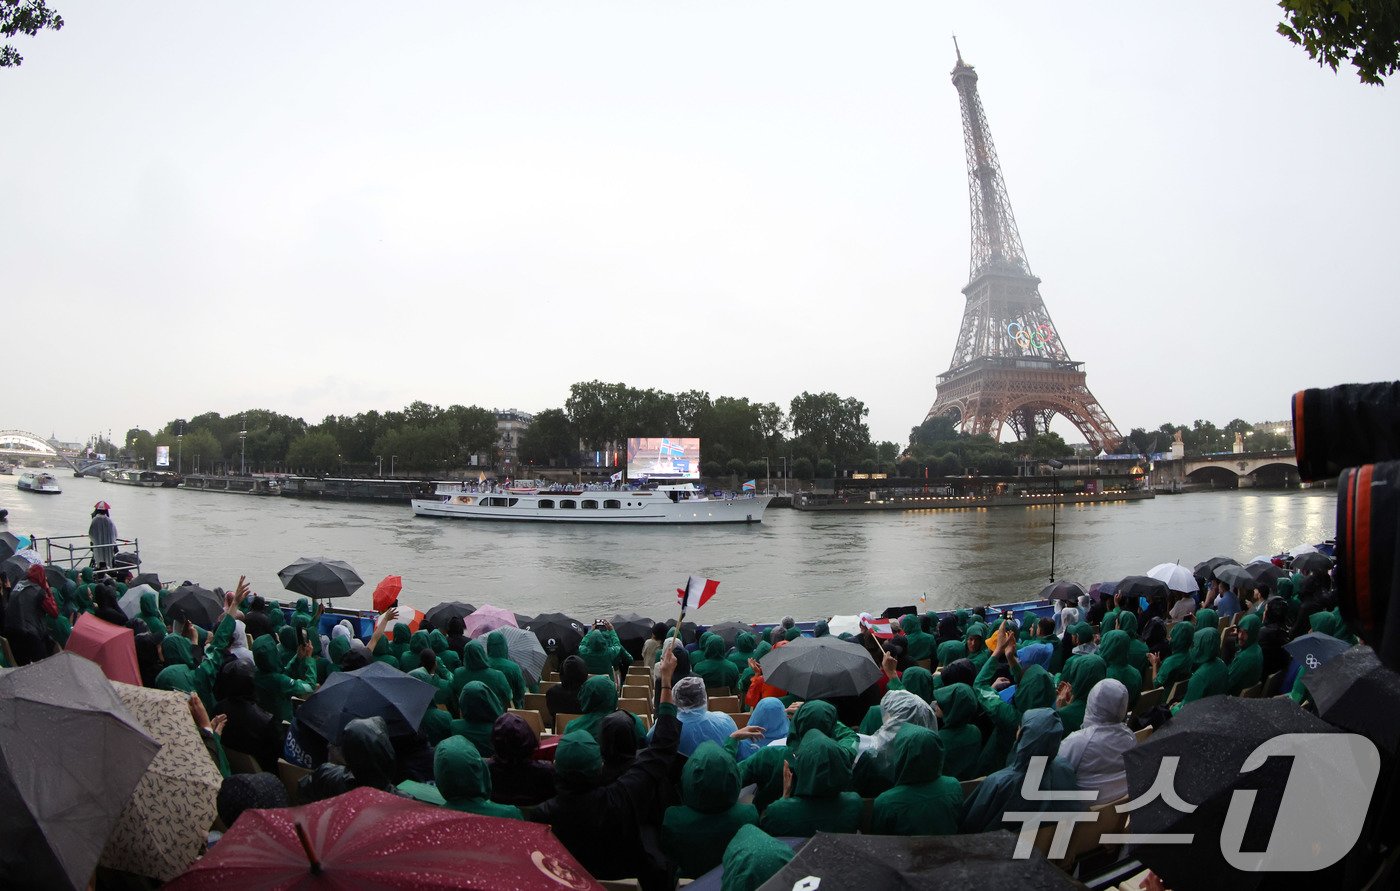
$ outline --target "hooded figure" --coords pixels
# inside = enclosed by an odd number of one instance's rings
[[[164,633],[167,628],[164,617],[160,610],[158,596],[154,590],[142,592],[139,599],[139,612],[137,617],[145,622],[150,630],[157,633]]]
[[[1332,610],[1314,612],[1308,619],[1311,632],[1325,634],[1346,642],[1355,642],[1340,615]],[[1303,680],[1308,668],[1304,662],[1300,667],[1294,686],[1288,695],[1295,703],[1301,703],[1309,695]]]
[[[739,771],[733,759],[716,743],[707,741],[701,744],[686,762],[681,779],[681,805],[666,809],[662,826],[662,849],[676,863],[682,878],[696,878],[720,864],[726,847],[741,826],[758,824],[758,812],[752,804],[739,804]]]
[[[1187,703],[1215,695],[1222,695],[1228,693],[1228,669],[1219,657],[1220,635],[1216,627],[1203,627],[1195,632],[1190,653],[1192,671],[1183,700],[1173,709],[1174,713]]]
[[[874,734],[861,740],[862,746],[853,771],[854,790],[863,797],[873,797],[891,788],[896,782],[896,755],[892,746],[896,736],[904,724],[913,724],[935,732],[938,726],[932,708],[919,697],[905,690],[891,690],[884,695],[879,707],[883,723]],[[942,761],[940,744],[940,771]]]
[[[521,812],[517,806],[496,803],[490,800],[492,795],[492,773],[474,745],[464,737],[452,736],[440,743],[436,748],[433,759],[434,780],[449,809],[484,816],[521,820]]]
[[[1119,681],[1128,693],[1130,710],[1135,706],[1142,687],[1142,674],[1129,663],[1130,636],[1123,630],[1112,630],[1103,635],[1101,639],[1098,654],[1104,661],[1107,667],[1107,677]],[[1131,614],[1123,613],[1123,617],[1131,618]]]
[[[733,690],[737,688],[740,671],[732,662],[725,657],[725,645],[723,639],[713,634],[703,645],[703,659],[694,663],[691,670],[692,674],[702,679],[705,688],[727,688]]]
[[[1055,619],[1055,629],[1054,633],[1057,637],[1061,635],[1069,628],[1076,624],[1081,620],[1082,616],[1079,610],[1073,607],[1062,607]]]
[[[757,640],[753,634],[746,632],[741,632],[736,636],[734,649],[726,657],[741,675],[748,667],[748,660],[754,657]],[[733,686],[737,689],[737,675]]]
[[[353,774],[355,787],[368,787],[400,795],[393,781],[396,755],[384,719],[377,717],[355,719],[347,723],[342,731],[339,743],[347,769]]]
[[[310,659],[304,660],[295,658],[285,665],[279,664],[278,645],[271,635],[264,635],[255,642],[253,648],[253,659],[256,670],[254,681],[258,705],[271,714],[279,721],[290,721],[293,715],[291,696],[308,696],[315,689],[311,680],[315,677],[315,666]]]
[[[1070,627],[1070,632],[1074,639],[1075,645],[1072,651],[1072,656],[1092,654],[1097,653],[1097,646],[1094,642],[1094,628],[1088,623],[1082,621]],[[1069,664],[1067,659],[1065,665]],[[1105,625],[1100,627],[1109,627]]]
[[[783,745],[789,732],[789,723],[784,705],[780,699],[771,697],[761,700],[750,714],[747,726],[762,728],[764,732],[761,742],[754,742],[746,739],[737,741],[736,760],[743,761],[764,747],[770,745]]]
[[[795,857],[794,852],[788,844],[774,838],[755,826],[741,826],[725,850],[722,861],[721,891],[756,891]]]
[[[583,710],[578,698],[582,686],[589,678],[587,666],[579,656],[572,655],[565,658],[560,667],[560,682],[546,691],[546,705],[551,715],[562,714],[580,714]]]
[[[593,736],[595,740],[599,739],[603,720],[617,709],[617,690],[611,678],[605,674],[591,677],[582,685],[579,694],[579,702],[582,708],[580,716],[571,720],[564,729],[564,733],[586,732]],[[640,719],[632,715],[637,746],[641,746],[646,739],[646,730]]]
[[[89,537],[92,548],[92,558],[95,565],[113,567],[116,552],[117,530],[109,514],[109,509],[105,501],[98,502],[92,513],[89,529]]]
[[[611,675],[612,670],[623,648],[618,637],[614,631],[595,627],[584,636],[579,646],[578,655],[582,658],[591,674]]]
[[[1041,708],[1053,708],[1056,700],[1056,690],[1053,677],[1041,666],[1030,666],[1023,671],[1009,702],[989,688],[974,689],[984,713],[992,723],[992,731],[984,745],[973,773],[977,776],[986,776],[1005,766],[1012,751],[1023,715],[1030,710]]]
[[[1218,631],[1219,625],[1219,620],[1217,611],[1211,608],[1205,608],[1197,611],[1195,615],[1195,628],[1199,630],[1207,628]]]
[[[1189,679],[1191,670],[1191,660],[1190,655],[1195,629],[1190,621],[1181,621],[1174,624],[1168,634],[1169,638],[1170,654],[1162,660],[1158,668],[1155,681],[1156,686],[1165,688],[1168,694],[1176,683]]]
[[[900,618],[900,628],[905,632],[907,658],[913,662],[918,662],[932,658],[935,644],[933,636],[926,633],[922,630],[919,618],[916,614],[907,614]]]
[[[948,835],[957,833],[963,804],[961,785],[957,780],[942,774],[943,750],[938,734],[922,726],[907,723],[900,727],[891,744],[895,786],[877,797],[872,808],[871,833],[888,835]]]
[[[852,782],[851,762],[843,748],[822,731],[814,729],[804,735],[791,765],[793,777],[791,793],[769,805],[764,812],[760,825],[766,832],[779,837],[809,837],[819,831],[852,833],[858,830],[862,818],[863,804],[860,796],[850,790]]]
[[[1093,687],[1107,676],[1107,666],[1103,659],[1096,654],[1079,655],[1070,661],[1061,676],[1060,681],[1070,685],[1072,700],[1056,710],[1057,714],[1066,734],[1079,729],[1082,725],[1088,697]]]
[[[737,728],[733,718],[726,713],[709,711],[706,686],[700,677],[693,675],[676,682],[673,688],[673,695],[682,729],[678,750],[681,755],[688,757],[705,741],[712,741],[721,746],[725,745]]]
[[[826,736],[831,737],[843,731],[858,742],[858,738],[837,721],[837,712],[831,704],[822,700],[809,700],[801,705],[792,718],[785,744],[763,746],[740,764],[742,786],[758,784],[754,803],[762,809],[783,795],[783,764],[794,755],[808,734],[819,729]],[[856,752],[853,748],[842,746],[849,764],[853,764]]]
[[[460,698],[462,689],[469,683],[475,681],[483,683],[492,691],[503,710],[512,700],[511,686],[505,675],[490,667],[486,650],[476,641],[466,647],[463,666],[454,672],[452,682],[454,693]]]
[[[493,690],[481,681],[470,681],[463,687],[458,700],[460,718],[451,722],[451,734],[464,737],[473,743],[478,751],[490,756],[494,754],[492,734],[496,720],[506,711]]]
[[[605,784],[614,781],[624,774],[634,763],[638,747],[638,742],[635,735],[632,714],[618,709],[607,716],[601,721],[598,740],[603,762],[603,769],[601,773],[601,782]],[[645,820],[649,825],[659,821],[661,813],[657,813]]]
[[[228,719],[221,735],[221,743],[227,748],[250,755],[256,759],[263,770],[276,772],[278,759],[284,751],[284,733],[280,723],[268,712],[256,703],[255,668],[249,663],[234,659],[227,662],[219,671],[215,681],[215,694],[219,702],[211,715],[222,714]],[[217,664],[218,660],[213,654],[204,661]]]
[[[50,636],[46,619],[58,616],[58,608],[46,578],[44,567],[38,563],[29,565],[24,580],[13,588],[4,607],[5,629],[17,663],[20,667],[42,659],[51,653]]]
[[[342,671],[340,663],[345,656],[350,652],[352,639],[347,635],[333,635],[328,648],[328,656],[331,666],[331,671]],[[340,626],[336,626],[338,630]]]
[[[232,637],[234,620],[226,614],[216,626],[209,651],[197,665],[193,650],[189,641],[181,635],[167,635],[161,643],[165,666],[156,677],[153,685],[158,689],[197,693],[209,714],[214,712],[216,701],[214,687],[224,656]]]
[[[1139,672],[1140,676],[1145,676],[1148,669],[1147,655],[1149,648],[1145,642],[1139,639],[1137,616],[1125,610],[1120,612],[1117,623],[1117,630],[1123,631],[1129,638],[1127,662]]]
[[[824,637],[830,635],[829,624],[825,619],[814,622],[813,637],[818,638]]]
[[[960,828],[962,833],[976,833],[1001,829],[1006,812],[1040,812],[1050,810],[1076,810],[1083,802],[1051,799],[1026,800],[1021,793],[1032,758],[1041,755],[1048,759],[1042,778],[1040,791],[1069,791],[1078,789],[1074,772],[1064,760],[1057,757],[1063,733],[1063,726],[1056,711],[1048,709],[1031,709],[1023,717],[1015,749],[1007,767],[987,776],[979,785],[966,805]]]
[[[511,659],[505,634],[499,631],[494,631],[487,635],[486,646],[489,667],[501,673],[507,680],[510,693],[508,701],[513,703],[515,708],[522,708],[524,703],[525,686],[523,673],[519,666]]]
[[[979,729],[973,722],[978,712],[977,698],[971,686],[962,682],[938,689],[935,695],[942,714],[938,732],[944,751],[943,772],[959,780],[973,778],[983,743]]]
[[[409,643],[413,633],[409,625],[403,622],[398,622],[393,627],[389,647],[390,654],[401,663],[405,655],[409,653]]]
[[[1066,736],[1059,749],[1059,757],[1074,769],[1079,788],[1098,791],[1097,804],[1110,802],[1129,795],[1123,753],[1137,745],[1136,735],[1124,723],[1128,710],[1128,691],[1122,683],[1110,677],[1097,684],[1089,695],[1082,728]]]
[[[965,638],[967,651],[967,657],[972,663],[974,671],[980,670],[985,662],[990,658],[990,651],[985,644],[985,640],[989,633],[987,625],[981,622],[975,622],[968,626]]]
[[[1243,617],[1238,624],[1238,649],[1228,666],[1228,692],[1232,695],[1238,695],[1261,681],[1263,668],[1263,653],[1259,644],[1260,630],[1262,622],[1258,615],[1252,614]]]
[[[904,671],[899,679],[904,689],[914,694],[927,703],[932,704],[934,696],[934,679],[932,673],[926,669],[919,666],[914,666]],[[897,689],[892,680],[889,689]]]

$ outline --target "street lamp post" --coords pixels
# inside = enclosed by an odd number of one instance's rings
[[[177,473],[183,475],[182,446],[182,433],[177,434]]]
[[[1054,493],[1052,497],[1052,544],[1049,581],[1053,584],[1055,580],[1056,539],[1057,525],[1058,497],[1059,492],[1058,485],[1058,471],[1064,466],[1062,462],[1052,458],[1048,463],[1051,469],[1054,482]]]
[[[376,456],[377,464],[377,476],[382,479],[383,478],[382,467],[382,456]]]
[[[397,457],[396,455],[391,455],[391,460],[390,477],[392,478],[394,475],[394,463]]]
[[[246,475],[246,442],[247,430],[241,430],[239,434],[240,438],[240,475]]]

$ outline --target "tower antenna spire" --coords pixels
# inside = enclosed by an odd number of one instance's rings
[[[955,47],[955,51],[957,58],[958,64],[963,64],[963,62],[955,33],[952,37]]]

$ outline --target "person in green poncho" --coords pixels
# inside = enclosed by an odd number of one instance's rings
[[[464,648],[463,666],[453,673],[452,684],[455,695],[459,697],[466,684],[475,681],[483,683],[494,693],[498,703],[504,707],[512,701],[512,692],[509,682],[504,674],[490,667],[487,652],[478,641],[473,641]]]
[[[927,703],[932,704],[934,695],[934,679],[931,671],[919,666],[914,666],[904,671],[899,677],[899,681],[903,688],[918,696]],[[891,683],[890,689],[900,689]]]
[[[233,619],[227,615],[220,621],[215,637],[215,649],[196,665],[192,644],[184,636],[172,634],[166,636],[161,643],[161,650],[165,666],[155,678],[153,686],[157,689],[178,691],[198,694],[207,712],[213,712],[216,701],[212,688],[224,655],[217,644],[222,633],[224,649],[232,639]]]
[[[935,698],[942,712],[937,732],[944,752],[942,771],[948,775],[960,780],[973,778],[977,761],[981,752],[983,743],[980,731],[973,721],[978,713],[978,701],[971,687],[964,683],[957,683],[935,690]]]
[[[256,671],[254,682],[257,704],[280,721],[290,721],[293,715],[291,700],[292,696],[308,696],[314,689],[315,668],[309,643],[305,645],[288,661],[284,663],[279,660],[278,647],[273,635],[263,635],[254,642],[252,650]]]
[[[1179,621],[1172,626],[1169,632],[1170,653],[1165,659],[1154,653],[1149,656],[1150,670],[1154,686],[1164,688],[1168,695],[1176,683],[1189,679],[1191,666],[1190,653],[1195,631],[1193,623],[1189,621]]]
[[[601,675],[611,677],[615,665],[623,649],[618,636],[607,621],[597,625],[586,634],[580,643],[577,655],[583,659],[591,675]]]
[[[407,623],[399,622],[393,626],[388,646],[389,654],[401,663],[403,658],[408,652],[409,642],[413,632]]]
[[[1140,676],[1145,676],[1148,671],[1148,645],[1139,638],[1138,617],[1132,613],[1125,610],[1119,613],[1117,621],[1117,630],[1123,631],[1129,638],[1127,657],[1128,664],[1137,670]]]
[[[702,650],[704,658],[694,663],[690,672],[702,679],[707,689],[720,688],[737,689],[740,670],[725,655],[725,645],[723,639],[716,635],[711,635],[704,643]]]
[[[1183,700],[1172,709],[1174,713],[1186,704],[1214,695],[1225,695],[1228,691],[1228,669],[1219,657],[1220,633],[1215,627],[1203,627],[1194,633],[1191,651],[1192,671]]]
[[[523,819],[519,807],[495,803],[490,800],[492,785],[489,767],[474,744],[462,736],[451,736],[437,745],[433,758],[434,779],[438,790],[444,798],[446,807],[452,810],[484,816],[511,819]]]
[[[741,826],[758,824],[758,812],[752,804],[739,804],[739,770],[732,757],[717,743],[708,740],[699,746],[686,762],[681,779],[681,805],[667,808],[662,825],[662,850],[676,863],[682,878],[696,878],[720,864],[726,847]]]
[[[522,708],[524,704],[525,686],[524,675],[521,669],[510,657],[508,645],[505,634],[499,631],[494,631],[487,635],[486,646],[489,667],[504,675],[510,688],[509,700],[515,708]]]
[[[1219,618],[1216,610],[1209,608],[1197,610],[1195,617],[1195,628],[1198,630],[1209,628],[1218,632],[1219,626]]]
[[[1233,638],[1233,642],[1238,648],[1227,666],[1228,684],[1228,692],[1232,695],[1239,695],[1262,680],[1263,652],[1258,643],[1262,621],[1259,615],[1251,613],[1241,618],[1236,628],[1227,630],[1227,636]]]
[[[277,641],[278,657],[284,664],[295,658],[301,645],[299,636],[294,626],[290,625],[283,625],[274,635]]]
[[[774,838],[755,826],[742,826],[724,851],[722,863],[721,891],[756,891],[795,857],[794,852],[788,845]]]
[[[935,641],[933,636],[923,631],[921,626],[919,617],[915,614],[906,614],[899,620],[900,628],[904,631],[906,642],[906,654],[909,661],[918,662],[932,658],[934,650]]]
[[[500,700],[489,686],[480,681],[470,681],[462,689],[458,701],[460,718],[452,721],[450,727],[452,734],[464,737],[473,743],[478,751],[489,757],[494,755],[492,732],[495,721],[506,712]]]
[[[938,666],[946,666],[957,660],[966,658],[968,654],[968,648],[966,642],[960,639],[951,639],[937,645],[935,650]]]
[[[852,769],[846,751],[821,730],[812,730],[804,734],[791,766],[784,765],[784,796],[767,807],[759,824],[764,831],[779,837],[809,837],[818,831],[854,833],[859,829],[864,804],[859,795],[851,791]]]
[[[417,655],[419,665],[407,672],[409,676],[428,684],[435,689],[432,705],[443,705],[451,709],[453,705],[450,679],[439,667],[437,657],[430,648],[425,646]],[[414,658],[407,652],[404,661]]]
[[[987,625],[981,622],[975,622],[968,627],[965,638],[967,651],[967,657],[972,663],[974,670],[980,670],[991,655],[990,651],[985,644],[989,631]]]
[[[876,798],[872,808],[871,833],[885,835],[950,835],[958,832],[963,800],[961,785],[956,779],[943,775],[942,744],[937,733],[914,724],[905,724],[897,732],[892,743],[896,785]]]
[[[1075,656],[1070,660],[1061,676],[1057,692],[1056,711],[1065,735],[1081,728],[1088,696],[1094,685],[1107,676],[1107,665],[1101,657],[1094,653]]]
[[[1023,715],[1014,751],[1006,767],[987,776],[979,785],[965,805],[960,827],[962,833],[978,833],[1003,828],[1003,817],[1008,812],[1037,812],[1049,810],[1073,810],[1082,806],[1082,802],[1055,800],[1026,800],[1022,793],[1032,757],[1043,756],[1049,759],[1042,776],[1041,791],[1066,791],[1078,789],[1075,773],[1064,760],[1056,757],[1065,730],[1056,710],[1048,709],[1031,709]]]
[[[342,660],[351,650],[351,638],[344,636],[336,636],[331,639],[328,649],[328,659],[330,663],[330,672],[336,672],[341,671],[340,665]]]
[[[818,729],[828,737],[849,735],[850,744],[841,746],[850,764],[854,763],[859,740],[857,735],[838,722],[835,707],[822,700],[809,700],[800,706],[791,719],[785,745],[765,745],[740,763],[741,786],[757,784],[755,803],[761,810],[783,794],[784,765],[797,751],[808,733]]]
[[[905,690],[917,696],[927,704],[933,705],[936,685],[933,674],[918,665],[905,670],[902,675],[897,673],[897,661],[892,654],[886,653],[882,665],[888,680],[886,691]],[[869,707],[858,730],[861,735],[870,736],[876,733],[884,723],[883,707],[877,704]]]
[[[1135,667],[1129,664],[1129,636],[1124,630],[1113,630],[1102,635],[1097,655],[1106,663],[1108,677],[1118,680],[1128,691],[1130,712],[1136,704],[1142,688],[1142,676]],[[1120,617],[1132,618],[1130,613],[1121,613]]]
[[[736,669],[740,675],[748,668],[748,659],[756,658],[755,653],[757,642],[755,635],[745,632],[740,632],[736,637],[733,651],[725,657]],[[737,693],[737,674],[734,686]]]
[[[143,591],[139,599],[139,610],[137,618],[141,619],[147,626],[148,630],[159,635],[166,635],[168,627],[160,610],[158,596],[154,590]]]
[[[602,721],[617,709],[617,690],[611,678],[606,675],[596,675],[589,677],[579,689],[578,699],[583,712],[579,717],[572,719],[564,729],[564,733],[587,732],[601,743]],[[646,730],[639,717],[632,715],[638,747],[645,746]]]
[[[1011,663],[1013,678],[1019,672],[1015,690],[1009,702],[990,687],[973,688],[983,712],[989,719],[993,728],[982,749],[973,772],[974,776],[985,776],[1004,767],[1013,748],[1023,715],[1032,709],[1053,707],[1056,699],[1054,678],[1043,668],[1035,664],[1021,669],[1013,657]]]
[[[896,780],[895,755],[892,744],[900,727],[909,722],[933,730],[937,730],[937,720],[930,705],[907,690],[891,689],[883,697],[879,706],[883,723],[861,741],[860,752],[853,769],[853,788],[861,797],[872,798],[892,787]]]

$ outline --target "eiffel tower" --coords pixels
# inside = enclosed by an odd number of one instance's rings
[[[961,430],[973,434],[988,434],[998,439],[1008,423],[1019,440],[1045,431],[1056,413],[1068,419],[1096,450],[1113,450],[1123,438],[1087,386],[1083,364],[1071,360],[1039,293],[1040,279],[1031,273],[1011,207],[984,110],[977,91],[978,74],[958,53],[951,77],[959,96],[966,149],[971,212],[971,258],[969,283],[961,290],[967,301],[950,368],[937,378],[936,398],[925,419],[944,416],[955,417]]]

